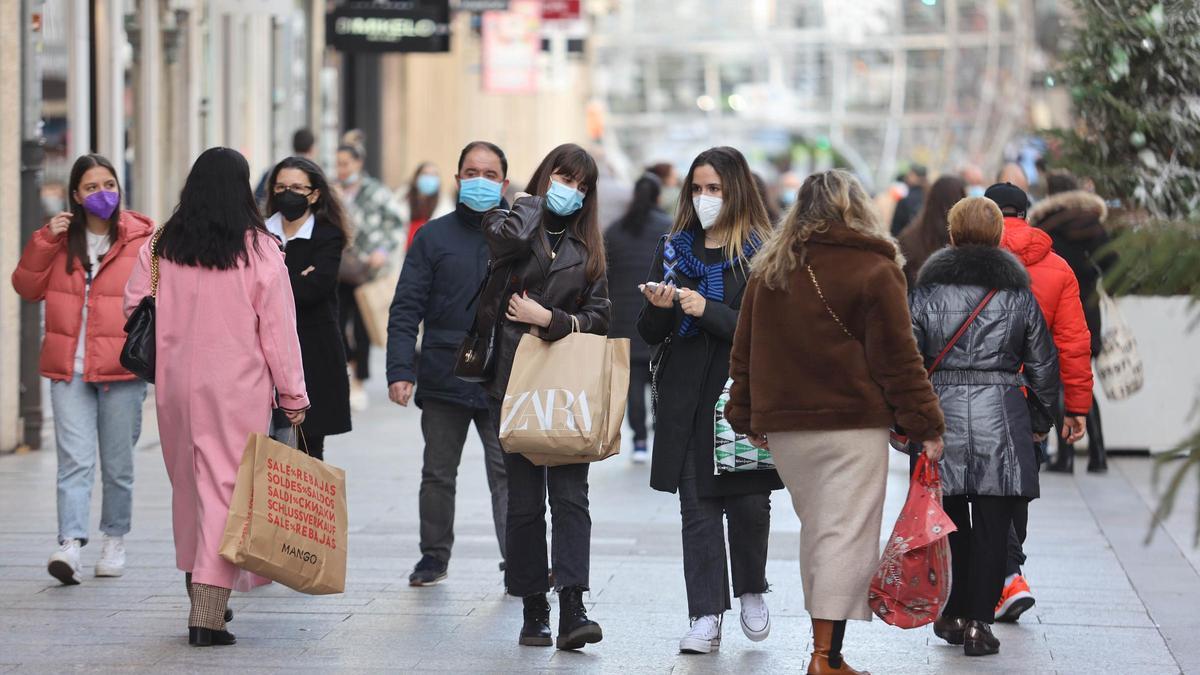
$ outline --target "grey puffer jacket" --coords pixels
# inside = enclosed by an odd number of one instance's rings
[[[1030,499],[1039,497],[1038,466],[1032,433],[1046,432],[1058,400],[1059,379],[1057,351],[1022,264],[1008,252],[992,247],[966,246],[941,250],[929,259],[921,271],[909,301],[916,341],[929,366],[991,288],[999,291],[950,351],[931,378],[946,418],[945,451],[940,467],[944,494],[1024,497]],[[1030,397],[1028,401],[1021,387],[1028,386]]]

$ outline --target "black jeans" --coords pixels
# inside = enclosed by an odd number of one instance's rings
[[[698,495],[693,458],[689,452],[684,459],[684,466],[679,485],[679,494],[682,525],[683,562],[690,617],[697,617],[722,613],[731,608],[729,589],[731,568],[734,596],[739,597],[746,593],[765,593],[768,588],[765,572],[770,526],[770,492],[726,497],[702,497]],[[729,554],[727,558],[725,524],[728,519]]]
[[[589,587],[591,522],[588,495],[588,463],[549,467],[535,466],[521,454],[504,453],[508,485],[508,505],[506,527],[506,585],[510,594],[522,597],[548,592],[549,588],[546,537],[546,505],[548,496],[551,514],[553,572],[557,588]],[[501,400],[491,399],[492,423],[498,435]]]
[[[649,384],[649,366],[648,361],[630,361],[630,378],[628,396],[628,417],[630,425],[633,429],[635,442],[645,442],[648,436],[647,424],[646,389]]]
[[[489,410],[469,407],[438,400],[424,400],[422,404],[421,425],[425,443],[419,496],[420,548],[423,555],[429,555],[445,563],[449,562],[454,541],[456,482],[465,441],[472,422],[484,447],[484,462],[492,504],[493,521],[501,555],[505,557],[505,524],[508,496],[504,459]]]
[[[349,284],[339,283],[338,287],[339,297],[339,324],[343,338],[348,362],[354,364],[354,377],[362,382],[369,379],[370,371],[369,362],[371,343],[365,324],[359,312],[357,301],[354,294],[357,287]]]
[[[958,529],[948,536],[952,557],[952,585],[950,594],[942,616],[993,623],[996,609],[1004,586],[1007,543],[1017,503],[1027,501],[1019,497],[973,496],[951,496],[943,498],[943,507]]]

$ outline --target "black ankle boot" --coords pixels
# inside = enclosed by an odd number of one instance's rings
[[[550,607],[545,593],[523,597],[523,613],[524,621],[519,640],[519,644],[525,646],[551,646],[553,643],[551,630],[549,626],[550,614]]]
[[[1047,466],[1047,470],[1052,472],[1067,473],[1073,473],[1073,468],[1075,456],[1075,449],[1073,445],[1064,444],[1060,445],[1057,455],[1051,463]]]
[[[561,650],[575,650],[583,648],[587,644],[600,642],[602,638],[601,626],[587,617],[582,598],[584,590],[580,585],[561,589],[559,596],[560,602],[560,612],[559,633],[556,646]]]
[[[968,656],[980,656],[998,654],[1001,642],[993,635],[989,624],[978,620],[972,620],[967,622],[964,634],[964,653]]]
[[[223,646],[236,644],[236,637],[231,633],[225,630],[216,630],[199,627],[189,627],[189,644],[193,646],[207,647],[208,646]]]
[[[1089,444],[1088,453],[1089,451],[1089,459],[1087,471],[1091,473],[1106,473],[1108,469],[1106,457],[1106,450],[1102,447],[1098,447],[1094,444]]]

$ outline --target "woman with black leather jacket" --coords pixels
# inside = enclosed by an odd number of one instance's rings
[[[766,567],[770,521],[770,492],[784,487],[774,468],[714,475],[714,410],[729,377],[730,352],[752,259],[773,228],[743,155],[732,147],[715,147],[698,154],[687,174],[672,230],[660,243],[643,290],[646,299],[636,327],[644,340],[657,349],[654,373],[656,399],[656,431],[651,469],[651,488],[679,494],[682,521],[683,565],[691,625],[679,644],[682,653],[706,654],[720,649],[723,613],[730,609],[730,570],[734,595],[741,600],[741,628],[751,641],[762,641],[770,633],[770,618],[764,595],[767,591]],[[725,526],[728,519],[729,554],[727,563]]]
[[[493,209],[482,219],[492,259],[492,274],[482,299],[479,325],[497,325],[494,376],[485,386],[491,398],[492,419],[499,430],[500,412],[520,337],[531,332],[546,341],[560,340],[576,329],[584,333],[607,334],[610,312],[603,242],[597,219],[596,188],[598,169],[592,157],[578,145],[564,144],[553,150],[542,162],[527,184],[533,194],[517,193],[511,210]],[[589,587],[591,521],[588,500],[588,463],[546,467],[534,465],[521,454],[505,453],[509,495],[506,532],[506,583],[509,593],[524,598],[524,623],[519,640],[520,645],[551,646],[548,597],[549,586],[545,530],[547,493],[552,514],[553,577],[560,596],[558,649],[578,649],[602,639],[601,627],[587,617],[581,596]]]

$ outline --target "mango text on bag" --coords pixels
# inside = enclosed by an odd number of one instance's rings
[[[540,391],[522,392],[505,396],[505,404],[511,399],[515,399],[508,414],[502,421],[500,429],[501,435],[510,430],[529,430],[531,418],[539,431],[577,431],[581,429],[585,433],[590,433],[592,429],[592,412],[588,402],[586,391],[573,392],[563,389],[548,389]],[[562,393],[562,405],[556,405],[557,394]],[[561,417],[555,414],[560,411],[564,414]],[[563,421],[561,425],[556,424],[559,420]]]

